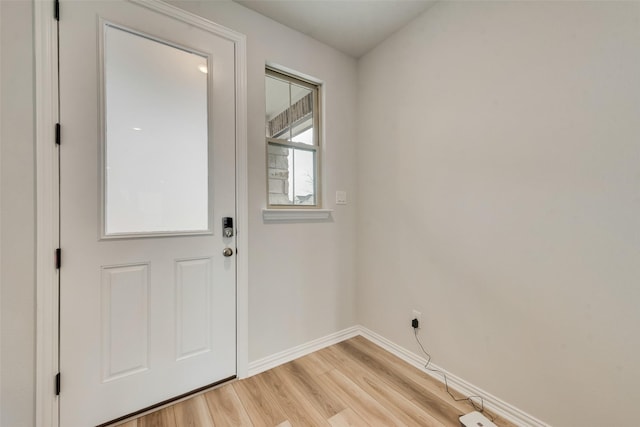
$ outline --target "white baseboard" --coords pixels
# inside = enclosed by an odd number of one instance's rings
[[[360,334],[360,326],[354,326],[300,345],[249,363],[248,370],[248,376],[252,376],[273,368],[311,353],[353,337]]]
[[[445,374],[450,388],[455,390],[466,396],[482,396],[484,401],[484,406],[492,412],[509,421],[519,426],[542,427],[550,427],[549,425],[494,396],[451,373],[433,363],[429,363],[431,368],[439,370]],[[424,369],[426,359],[394,343],[374,332],[362,326],[358,326],[359,333],[364,337],[441,382],[443,382],[443,377],[437,373]]]
[[[280,352],[253,362],[249,363],[248,376],[255,375],[324,348],[355,336],[360,335],[443,383],[443,378],[440,374],[424,369],[426,359],[396,344],[376,333],[360,325],[357,325]],[[485,408],[505,419],[519,426],[526,427],[549,427],[551,426],[460,378],[431,362],[429,366],[445,374],[449,387],[466,396],[482,396]]]

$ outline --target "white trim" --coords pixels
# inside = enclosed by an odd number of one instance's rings
[[[236,50],[235,54],[236,66],[236,205],[236,245],[241,249],[240,253],[236,252],[236,284],[237,346],[237,376],[242,379],[248,375],[249,353],[249,315],[248,310],[249,288],[249,241],[248,237],[249,223],[248,153],[247,84],[247,61],[246,36],[239,33],[234,33],[237,38],[235,42]]]
[[[360,326],[354,326],[308,342],[292,348],[255,361],[249,364],[249,376],[255,375],[314,352],[348,339],[360,334]]]
[[[35,83],[36,145],[36,304],[36,426],[58,426],[58,399],[55,395],[54,386],[54,377],[58,369],[58,275],[54,263],[54,252],[59,243],[58,214],[58,151],[54,137],[54,127],[58,120],[57,51],[57,26],[53,14],[53,3],[49,1],[35,1],[34,7]]]
[[[446,375],[449,386],[459,392],[466,396],[479,395],[483,397],[485,407],[494,413],[507,420],[519,426],[544,427],[550,427],[549,425],[483,390],[459,377],[449,372],[433,363],[429,366],[442,372]],[[395,355],[401,359],[433,377],[443,383],[443,377],[437,373],[424,369],[426,359],[396,344],[376,333],[362,326],[358,326],[358,330],[360,335],[376,344]]]
[[[329,220],[333,211],[332,209],[290,209],[284,208],[282,209],[263,209],[262,213],[264,221],[274,222],[285,221],[324,221]]]
[[[2,192],[2,147],[1,143],[2,139],[2,98],[2,57],[0,53],[0,195]],[[2,222],[2,199],[0,196],[0,267],[2,264],[2,250],[1,252],[2,232],[1,228]],[[2,334],[0,333],[0,384],[2,384]],[[0,4],[0,52],[2,51],[2,34],[1,30],[2,26],[2,4]],[[0,273],[0,313],[2,310],[2,276]],[[2,400],[2,387],[0,387],[0,410],[1,412],[3,407]],[[0,315],[0,332],[2,331],[2,324],[1,320],[2,316]]]
[[[149,9],[184,22],[227,39],[237,44],[246,43],[246,36],[229,28],[208,20],[207,19],[159,0],[128,0],[129,2],[143,6]],[[242,63],[245,63],[245,58],[242,58]],[[236,65],[239,59],[236,56]]]
[[[402,347],[361,325],[357,325],[326,336],[274,354],[255,361],[249,364],[249,376],[256,375],[265,371],[353,337],[359,335],[388,351],[404,361],[428,374],[437,380],[443,382],[442,375],[423,369],[427,360]],[[431,362],[430,366],[446,374],[448,383],[451,388],[467,396],[474,395],[482,395],[485,407],[497,415],[519,426],[526,427],[550,427],[549,425],[468,382],[436,365]]]
[[[54,378],[58,368],[58,275],[54,265],[54,251],[59,242],[58,175],[58,158],[53,129],[58,120],[57,53],[57,34],[52,2],[46,1],[35,1],[34,6],[36,133],[36,199],[37,203],[36,268],[37,315],[36,346],[36,426],[58,426],[58,400],[54,391]],[[236,200],[237,246],[242,249],[237,255],[237,376],[245,377],[248,369],[248,202],[246,67],[246,36],[170,5],[157,0],[130,0],[136,3],[218,35],[232,41],[235,46],[236,94]]]
[[[266,61],[265,65],[267,69],[271,69],[279,73],[284,74],[317,86],[322,86],[325,82],[315,77],[298,71],[283,65],[270,61]]]

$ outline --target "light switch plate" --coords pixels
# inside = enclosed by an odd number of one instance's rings
[[[347,192],[345,191],[336,191],[336,204],[341,205],[346,205],[347,203]]]

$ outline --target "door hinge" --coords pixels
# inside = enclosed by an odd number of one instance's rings
[[[56,269],[60,269],[61,267],[61,248],[57,248],[55,251],[55,265]]]
[[[60,373],[57,373],[55,377],[55,392],[56,396],[60,395],[60,377],[61,377]]]
[[[60,123],[56,123],[55,128],[55,141],[56,145],[60,145],[61,143],[61,127]]]
[[[59,21],[60,16],[59,13],[60,7],[59,0],[54,0],[54,17],[56,21]]]

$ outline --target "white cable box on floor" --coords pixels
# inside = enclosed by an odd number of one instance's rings
[[[462,416],[459,419],[461,423],[464,427],[498,427],[488,419],[482,414],[479,412],[475,411]]]

